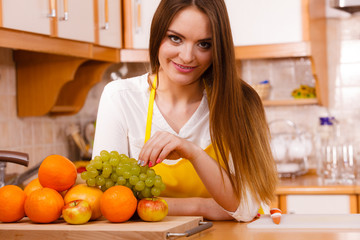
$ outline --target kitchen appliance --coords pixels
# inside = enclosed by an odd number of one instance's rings
[[[360,0],[331,0],[330,4],[331,6],[331,7],[344,11],[348,12],[352,14],[360,11]]]
[[[271,133],[271,148],[277,167],[279,177],[294,177],[305,174],[308,170],[308,158],[312,151],[312,137],[310,133],[304,130],[300,130],[300,128],[293,122],[289,120],[281,119],[277,119],[270,122],[269,126]]]

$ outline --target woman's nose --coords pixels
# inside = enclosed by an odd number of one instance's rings
[[[183,62],[184,63],[189,63],[193,61],[194,59],[194,55],[193,48],[191,44],[184,44],[179,54],[179,56]]]

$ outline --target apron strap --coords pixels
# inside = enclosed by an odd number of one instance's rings
[[[155,96],[155,90],[157,83],[157,75],[155,75],[154,81],[153,81],[150,94],[148,110],[147,120],[146,124],[145,137],[145,143],[148,141],[151,135],[152,118],[153,114],[153,108]]]

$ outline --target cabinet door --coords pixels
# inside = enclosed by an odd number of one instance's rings
[[[99,41],[99,45],[112,47],[117,48],[122,48],[121,25],[121,16],[122,14],[120,2],[119,0],[98,0],[98,11]]]
[[[94,0],[57,0],[58,24],[58,29],[57,36],[61,38],[83,41],[88,42],[94,42],[95,36],[94,10]],[[66,19],[66,15],[68,15]]]
[[[49,0],[2,0],[0,3],[2,3],[2,27],[7,28],[24,31],[42,34],[50,35],[50,20],[48,16],[50,12]]]
[[[127,5],[127,9],[125,9],[125,14],[127,14],[126,19],[129,22],[125,23],[127,28],[126,34],[130,34],[127,37],[126,48],[143,49],[147,49],[149,44],[149,39],[151,23],[154,13],[161,0],[125,0],[125,5]]]
[[[342,214],[355,213],[357,208],[356,203],[350,195],[287,195],[286,200],[286,208],[288,214]]]
[[[303,41],[302,10],[302,0],[253,0],[249,1],[245,0],[225,0],[230,20],[235,46],[240,46],[266,44],[271,44],[295,42]]]

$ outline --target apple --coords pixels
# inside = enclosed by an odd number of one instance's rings
[[[164,199],[156,197],[158,198],[147,198],[141,199],[138,203],[137,209],[137,213],[142,220],[147,221],[160,221],[167,216],[168,212],[168,205],[167,203]]]
[[[86,200],[82,200],[80,198],[79,200],[75,200],[68,203],[63,207],[62,212],[63,217],[66,222],[70,224],[82,224],[87,223],[90,219],[92,214],[92,210],[90,205]]]

